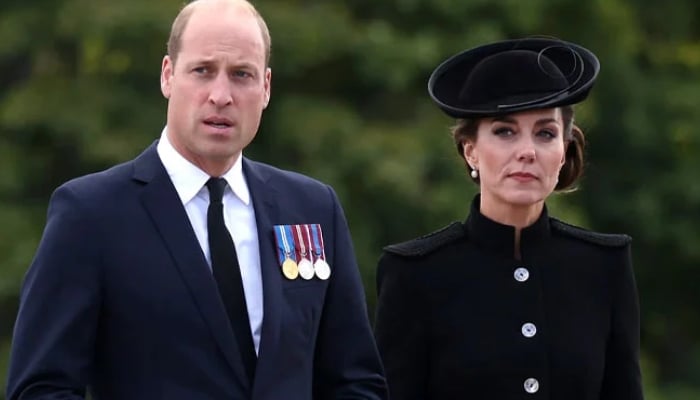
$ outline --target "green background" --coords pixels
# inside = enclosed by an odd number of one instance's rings
[[[577,121],[588,137],[587,172],[578,192],[553,196],[548,204],[555,216],[599,231],[630,233],[641,300],[644,385],[648,399],[690,400],[700,398],[700,233],[700,138],[697,131],[700,126],[700,3],[696,0],[653,1],[649,0],[344,0],[266,0],[255,3],[269,24],[273,41],[272,99],[255,142],[245,151],[249,157],[314,176],[334,186],[345,206],[365,284],[370,311],[374,309],[374,269],[382,246],[428,232],[464,217],[475,188],[469,181],[447,131],[452,121],[440,113],[426,95],[428,73],[443,59],[463,49],[494,40],[534,35],[550,35],[582,44],[597,53],[603,66],[591,98],[577,109]],[[0,4],[0,392],[4,392],[9,348],[21,281],[42,232],[48,198],[59,183],[131,159],[158,137],[164,124],[166,103],[159,92],[159,73],[170,24],[182,3],[174,0],[3,0]]]

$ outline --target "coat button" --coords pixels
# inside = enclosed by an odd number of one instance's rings
[[[537,379],[533,378],[529,378],[525,380],[524,384],[524,388],[527,393],[532,394],[536,393],[539,389],[539,383]]]
[[[519,282],[524,282],[528,280],[529,278],[529,272],[526,268],[522,267],[520,267],[515,270],[514,274],[514,278]]]
[[[533,338],[536,334],[537,330],[536,326],[532,323],[527,323],[523,324],[521,328],[521,331],[524,337],[529,338]]]

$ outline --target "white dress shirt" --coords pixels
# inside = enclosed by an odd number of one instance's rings
[[[224,216],[225,224],[231,235],[235,245],[239,263],[256,354],[259,350],[260,336],[263,317],[263,307],[262,284],[257,228],[254,210],[246,180],[242,171],[242,154],[231,168],[222,177],[229,183],[223,194]],[[178,153],[169,141],[166,126],[157,145],[157,152],[181,200],[205,257],[211,269],[211,261],[208,241],[207,218],[207,211],[209,203],[209,192],[205,185],[210,176]]]

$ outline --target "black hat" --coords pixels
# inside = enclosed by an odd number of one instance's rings
[[[597,76],[600,66],[598,59],[592,52],[578,45],[556,39],[540,38],[528,38],[496,42],[464,51],[446,60],[435,69],[429,79],[428,90],[431,97],[444,112],[455,118],[469,118],[495,116],[533,109],[550,108],[578,103],[586,98]]]

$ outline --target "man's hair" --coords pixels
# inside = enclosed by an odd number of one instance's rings
[[[169,38],[167,44],[167,52],[174,65],[181,49],[182,40],[182,36],[191,16],[195,9],[194,5],[198,0],[194,0],[184,6],[180,11],[173,22]],[[250,11],[257,21],[261,32],[265,49],[265,65],[269,66],[271,54],[271,37],[267,26],[263,18],[254,6],[248,0],[233,0],[233,2]]]

